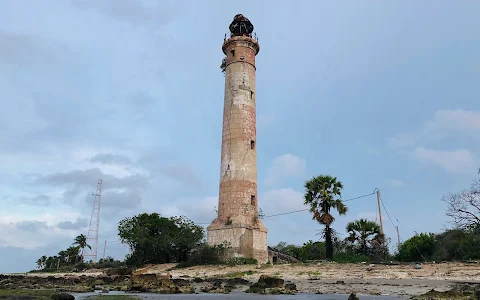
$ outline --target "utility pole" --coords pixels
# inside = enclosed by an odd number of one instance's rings
[[[398,249],[400,249],[400,236],[398,226],[397,224],[396,229],[397,233],[398,245]]]
[[[105,257],[106,249],[107,240],[105,240],[104,246],[103,257],[104,262],[105,261]]]
[[[384,235],[383,224],[381,210],[381,203],[380,192],[378,188],[376,193],[377,195],[377,201],[378,205],[379,215],[380,224],[381,234]]]

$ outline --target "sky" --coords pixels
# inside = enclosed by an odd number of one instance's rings
[[[480,25],[478,1],[390,1],[374,2],[303,1],[71,0],[26,0],[0,2],[0,263],[0,272],[24,272],[35,268],[35,262],[41,255],[55,255],[70,245],[77,234],[87,234],[97,180],[103,179],[99,257],[107,240],[105,254],[121,259],[129,250],[118,241],[117,226],[121,219],[145,212],[156,212],[164,216],[183,215],[204,226],[214,219],[218,197],[224,82],[221,68],[223,38],[234,15],[242,13],[254,24],[261,48],[257,58],[257,146],[259,205],[266,216],[304,209],[304,181],[321,174],[335,175],[344,184],[343,199],[372,194],[378,187],[386,209],[382,211],[385,231],[395,245],[397,224],[403,241],[417,232],[439,232],[449,226],[441,196],[467,188],[478,173],[480,142]],[[309,240],[318,240],[320,227],[307,211],[265,218],[270,246],[282,241],[299,245]],[[345,224],[361,217],[378,221],[377,197],[372,195],[347,202],[349,214],[335,217],[334,229],[345,237]]]

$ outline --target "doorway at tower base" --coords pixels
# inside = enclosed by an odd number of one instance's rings
[[[226,258],[240,257],[255,258],[259,264],[264,264],[268,262],[267,230],[263,224],[261,224],[260,228],[254,228],[243,226],[239,224],[226,225],[222,224],[212,224],[207,229],[207,243],[212,246],[215,245],[220,245],[225,243],[229,245],[226,255]]]

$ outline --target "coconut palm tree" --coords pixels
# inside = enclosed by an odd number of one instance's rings
[[[67,254],[68,262],[69,265],[75,264],[79,258],[80,248],[79,246],[71,246],[65,250]]]
[[[361,219],[351,222],[349,222],[346,227],[346,230],[349,234],[348,240],[352,243],[358,242],[358,246],[364,255],[368,253],[367,252],[369,246],[373,246],[373,242],[381,239],[381,232],[380,227],[377,223],[373,221],[369,221],[365,219]]]
[[[83,260],[83,254],[86,248],[91,249],[91,247],[87,242],[87,237],[83,234],[81,234],[74,239],[74,243],[71,245],[75,245],[78,246],[81,250],[82,248],[82,262]]]
[[[40,258],[36,261],[37,267],[37,269],[41,269],[43,264],[43,262],[41,258]]]
[[[331,213],[331,209],[335,209],[341,215],[345,215],[347,211],[347,208],[341,199],[341,191],[343,188],[343,184],[335,177],[328,175],[321,175],[308,180],[305,184],[304,204],[310,206],[310,212],[313,213],[313,219],[326,227],[323,233],[325,239],[326,249],[326,255],[327,259],[333,259],[333,230],[331,226],[335,219]]]

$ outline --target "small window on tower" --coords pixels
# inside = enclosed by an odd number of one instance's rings
[[[235,50],[230,50],[231,56],[234,57],[235,55]]]
[[[251,205],[254,206],[255,206],[255,195],[251,195]]]
[[[252,150],[253,149],[255,148],[255,141],[253,140],[252,139],[250,145]]]
[[[253,99],[254,92],[252,91],[250,91],[250,98]]]

